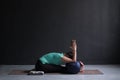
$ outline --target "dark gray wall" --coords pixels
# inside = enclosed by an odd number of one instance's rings
[[[120,22],[120,1],[118,0],[12,0],[14,1],[7,0],[9,1],[4,1],[2,4],[2,8],[3,16],[1,16],[2,21],[3,21],[1,25],[2,34],[1,39],[2,49],[0,53],[0,64],[34,64],[37,59],[44,54],[48,52],[54,51],[58,51],[65,52],[69,51],[69,47],[71,39],[76,39],[78,44],[78,60],[82,60],[85,64],[119,64],[120,62],[119,54],[120,52]]]

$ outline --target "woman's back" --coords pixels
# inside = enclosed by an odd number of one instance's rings
[[[40,61],[44,64],[52,64],[59,65],[63,64],[63,62],[61,58],[64,56],[63,53],[55,52],[51,52],[39,58]]]

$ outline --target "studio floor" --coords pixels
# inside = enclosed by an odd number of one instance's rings
[[[12,70],[19,69],[28,70],[34,68],[34,65],[0,65],[0,80],[120,80],[120,65],[85,65],[85,69],[94,70],[92,69],[97,69],[104,73],[105,74],[100,75],[102,74],[96,75],[83,75],[75,74],[71,75],[59,74],[60,75],[56,74],[58,75],[54,74],[48,75],[49,74],[39,75],[31,75],[33,76],[25,75],[8,75],[8,73]]]

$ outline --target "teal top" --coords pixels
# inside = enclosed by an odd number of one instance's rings
[[[62,65],[63,64],[62,57],[64,56],[63,53],[53,52],[51,52],[39,58],[40,61],[44,64],[49,64]]]

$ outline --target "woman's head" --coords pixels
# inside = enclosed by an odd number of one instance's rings
[[[72,59],[73,58],[73,54],[70,50],[70,52],[65,53],[65,57],[66,56]]]

